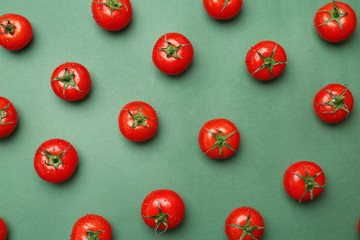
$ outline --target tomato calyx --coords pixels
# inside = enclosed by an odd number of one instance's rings
[[[94,2],[97,3],[110,7],[110,14],[113,19],[113,15],[112,14],[114,10],[118,10],[121,11],[121,7],[124,6],[125,6],[127,12],[128,10],[128,8],[126,4],[122,3],[117,0],[107,0],[107,2],[106,3],[100,2]]]
[[[347,15],[348,13],[344,11],[345,12],[341,12],[340,8],[337,6],[335,0],[333,0],[333,7],[332,11],[324,10],[318,11],[321,12],[325,12],[329,13],[331,17],[326,21],[318,26],[321,26],[329,23],[333,21],[337,21],[338,24],[344,36],[344,32],[341,21],[341,18]]]
[[[10,105],[10,103],[2,109],[0,111],[0,123],[1,125],[5,125],[15,123],[13,122],[2,122],[2,119],[8,116],[9,113],[10,113],[12,112],[7,113],[4,112],[8,109],[8,108]]]
[[[261,66],[252,73],[252,76],[256,73],[264,69],[264,68],[268,68],[271,74],[271,79],[273,79],[273,67],[279,64],[287,64],[287,62],[279,61],[277,61],[273,59],[277,49],[277,43],[272,53],[271,54],[268,58],[264,56],[260,53],[259,52],[254,50],[262,59],[264,62]]]
[[[71,86],[77,90],[77,91],[82,92],[79,88],[74,79],[75,75],[74,73],[70,73],[68,72],[68,68],[65,68],[65,72],[63,76],[59,77],[56,78],[51,81],[60,81],[64,83],[63,92],[64,99],[65,97],[66,99],[65,94],[66,88],[69,86]]]
[[[229,0],[225,0],[224,3],[223,9],[221,10],[223,13],[224,10],[227,6],[229,2]]]
[[[305,191],[304,193],[299,200],[299,204],[300,204],[302,199],[307,193],[308,192],[310,192],[310,199],[313,200],[313,189],[316,188],[324,188],[326,187],[326,183],[322,186],[319,184],[315,182],[315,180],[319,175],[323,173],[323,171],[320,172],[316,174],[312,177],[309,174],[308,169],[304,165],[306,172],[306,177],[303,176],[299,174],[292,172],[290,172],[302,179],[305,183]]]
[[[1,21],[6,21],[8,22],[7,25],[1,24],[0,25],[1,26],[6,29],[5,30],[4,32],[1,32],[1,34],[10,33],[10,34],[14,34],[15,25],[12,25],[10,22],[10,20],[6,19],[2,20],[0,20]]]
[[[44,152],[40,151],[37,151],[46,157],[49,161],[48,162],[44,161],[45,164],[49,166],[54,166],[56,170],[60,166],[58,165],[63,164],[63,162],[61,158],[66,152],[70,146],[70,144],[62,153],[57,156],[56,156],[52,154],[48,151],[42,147],[41,147]]]
[[[160,50],[166,52],[167,54],[168,59],[170,57],[174,57],[180,59],[184,59],[176,53],[184,46],[188,45],[190,44],[182,44],[176,47],[173,46],[171,42],[167,41],[166,37],[166,33],[165,35],[165,41],[168,45],[168,47],[166,48],[159,48]]]
[[[155,219],[156,226],[155,228],[155,232],[158,237],[161,234],[166,232],[168,228],[168,223],[167,218],[172,216],[168,215],[170,214],[165,213],[165,214],[162,212],[160,202],[158,202],[158,207],[159,213],[158,215],[150,216],[142,216],[142,217],[151,219]],[[165,225],[165,229],[162,232],[158,233],[158,229],[161,224],[161,223]]]
[[[87,240],[102,240],[98,237],[102,232],[106,232],[102,230],[101,230],[97,232],[95,232],[91,229],[87,231],[86,230],[87,238],[88,236]]]
[[[344,102],[345,97],[344,95],[347,91],[347,85],[346,88],[339,96],[335,96],[330,90],[326,88],[326,89],[329,93],[331,96],[331,101],[320,104],[318,106],[324,105],[328,105],[333,106],[334,110],[333,111],[323,112],[324,113],[334,113],[338,111],[340,109],[345,110],[343,111],[347,112],[347,116],[349,114],[349,110],[347,106]]]
[[[136,115],[132,113],[127,109],[124,110],[127,110],[129,114],[132,118],[134,121],[134,122],[130,128],[134,128],[138,126],[139,125],[150,128],[145,122],[147,119],[150,119],[150,117],[147,117],[142,114],[141,108],[141,104],[139,104],[139,107],[138,114]]]
[[[223,136],[223,134],[221,130],[217,128],[214,128],[219,131],[219,135],[217,135],[213,132],[206,128],[205,128],[215,139],[216,141],[214,145],[208,150],[204,153],[206,154],[210,151],[218,147],[219,149],[218,159],[219,158],[220,158],[222,151],[223,147],[226,147],[230,149],[235,152],[235,151],[226,141],[227,139],[235,133],[239,131],[237,130],[225,136]]]
[[[264,229],[266,227],[259,227],[255,225],[256,226],[250,226],[250,222],[251,214],[249,209],[249,214],[246,223],[247,224],[243,226],[235,224],[231,224],[227,225],[230,226],[241,229],[243,232],[239,240],[243,240],[246,236],[247,235],[248,235],[255,240],[257,240],[253,234],[252,235],[252,231],[260,229]]]

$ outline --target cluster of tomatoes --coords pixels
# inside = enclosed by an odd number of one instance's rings
[[[78,160],[77,152],[72,144],[62,139],[50,139],[39,146],[34,157],[34,167],[38,175],[44,180],[55,183],[63,182],[72,176],[77,166]],[[151,192],[144,200],[141,209],[141,214],[144,222],[160,234],[176,227],[183,221],[186,206],[180,196],[174,191],[162,189]],[[155,66],[165,74],[176,75],[185,71],[192,62],[194,51],[190,41],[180,33],[167,33],[159,38],[154,47],[152,57]],[[234,124],[226,119],[214,119],[205,123],[199,133],[199,145],[204,154],[215,159],[223,159],[231,157],[238,149],[240,142],[240,133]],[[315,163],[303,161],[292,164],[285,172],[283,180],[284,188],[289,195],[300,202],[314,199],[321,194],[326,185],[324,171]],[[317,11],[314,21],[316,29],[320,36],[330,42],[340,42],[349,38],[356,28],[356,14],[348,4],[333,1]],[[247,54],[245,62],[250,75],[261,81],[267,81],[277,77],[284,71],[287,63],[286,52],[282,46],[272,41],[262,41],[251,47]],[[146,141],[155,135],[158,127],[158,120],[155,109],[145,102],[135,101],[124,106],[119,115],[118,122],[120,131],[126,139],[136,142]],[[61,65],[55,69],[51,77],[51,86],[54,92],[59,98],[69,101],[77,101],[84,98],[89,93],[91,86],[91,78],[87,69],[79,63],[70,62]],[[338,123],[347,118],[353,107],[353,97],[348,87],[338,84],[329,84],[319,91],[314,98],[314,109],[319,118],[328,123]],[[261,239],[265,226],[262,217],[255,209],[248,207],[240,207],[231,212],[225,222],[225,231],[229,239],[235,240]],[[93,0],[92,5],[93,17],[99,26],[109,31],[117,31],[123,29],[130,23],[132,16],[132,7],[129,0]],[[6,14],[0,17],[0,45],[9,50],[15,51],[24,48],[32,39],[32,28],[30,22],[22,16],[14,14]],[[75,224],[70,239],[106,240],[112,237],[111,225],[101,216],[89,214],[79,219]],[[218,20],[232,19],[241,9],[243,0],[203,0],[204,6],[209,15]],[[0,97],[0,139],[10,135],[16,128],[18,117],[14,105],[4,97]],[[0,217],[0,240],[6,239],[7,232],[5,222]]]

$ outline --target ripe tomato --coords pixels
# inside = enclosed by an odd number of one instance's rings
[[[203,2],[205,9],[210,16],[216,19],[221,20],[225,20],[230,19],[236,16],[241,9],[243,1],[244,0],[203,0]]]
[[[172,229],[178,226],[183,220],[185,212],[185,207],[182,198],[175,192],[171,190],[162,189],[151,192],[144,200],[141,209],[141,214],[144,221],[149,227],[155,229],[156,235],[160,229],[161,230],[160,234]]]
[[[20,15],[16,14],[5,14],[0,17],[0,45],[9,50],[16,51],[21,49],[25,47],[31,41],[33,32],[32,31],[32,27],[29,21],[24,17]]]
[[[129,0],[93,0],[92,5],[92,9],[93,17],[98,25],[104,29],[110,31],[117,31],[122,29],[126,27],[130,23],[132,16],[132,6]]]
[[[35,155],[34,162],[34,167],[37,173],[43,180],[55,183],[63,182],[64,181],[71,177],[75,170],[78,162],[78,156],[76,151],[74,147],[68,142],[64,140],[60,139],[52,139],[43,143],[38,149]]]
[[[248,71],[252,76],[259,80],[265,81],[270,80],[279,76],[284,70],[286,66],[287,62],[287,58],[286,53],[282,46],[272,41],[263,41],[258,43],[249,50],[247,54],[245,63],[246,63]]]
[[[56,68],[53,73],[51,79],[51,85],[54,92],[57,96],[65,100],[70,101],[76,101],[82,99],[89,93],[91,85],[91,80],[90,75],[86,68],[82,65],[78,63],[72,62],[68,62],[61,65]]]
[[[107,220],[101,216],[98,215],[88,214],[87,215],[78,219],[74,226],[72,230],[71,236],[71,240],[111,240],[112,236],[112,230],[111,226]]]
[[[3,138],[11,134],[16,128],[18,120],[17,112],[15,108],[11,102],[7,99],[3,97],[0,96],[0,138]]]
[[[225,222],[225,232],[230,240],[251,240],[255,239],[259,240],[262,236],[265,228],[263,219],[261,215],[254,209],[249,207],[240,207],[231,212]]]
[[[4,220],[0,218],[0,240],[6,240],[7,234],[7,227],[4,221],[2,221]]]
[[[301,161],[291,165],[286,171],[284,175],[283,183],[286,191],[293,199],[298,200],[300,204],[302,200],[303,201],[307,201],[312,200],[317,197],[321,194],[326,185],[325,180],[325,176],[322,169],[316,164],[312,162]]]
[[[171,75],[175,75],[179,74],[183,72],[188,68],[192,61],[193,57],[193,48],[190,42],[186,37],[181,34],[177,33],[168,33],[159,38],[154,47],[152,57],[153,61],[157,68],[166,74]]]
[[[314,99],[314,108],[316,112],[320,119],[328,123],[338,123],[346,118],[352,110],[353,106],[353,98],[352,94],[349,89],[345,86],[338,84],[329,84],[320,90],[316,95]]]
[[[240,139],[240,135],[237,128],[233,123],[226,119],[214,119],[205,123],[202,127],[199,134],[199,142],[201,150],[208,156],[215,159],[223,159],[228,158],[234,154],[239,147]]]
[[[136,142],[140,142],[145,141],[153,137],[157,131],[158,123],[158,119],[155,110],[148,104],[144,102],[138,101],[127,103],[120,112],[118,120],[120,130],[124,137],[132,141]]]
[[[314,21],[315,27],[319,35],[324,39],[330,42],[340,42],[345,40],[349,38],[353,33],[356,27],[357,19],[356,15],[352,8],[348,5],[344,3],[340,2],[336,2],[333,0],[333,2],[326,5],[319,9],[316,14]]]
[[[360,235],[360,220],[359,218],[358,229]]]

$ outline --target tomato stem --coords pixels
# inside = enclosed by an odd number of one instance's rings
[[[63,87],[63,94],[64,98],[66,98],[65,95],[66,88],[69,86],[71,86],[77,90],[77,91],[82,92],[79,88],[74,79],[75,78],[75,74],[74,73],[70,73],[68,72],[68,68],[65,68],[65,71],[63,76],[59,77],[56,78],[51,81],[59,81],[63,82],[64,86]]]
[[[246,223],[247,224],[243,226],[234,224],[230,224],[227,226],[231,226],[243,230],[242,234],[240,238],[241,240],[245,238],[248,235],[255,240],[257,240],[252,233],[252,231],[260,229],[264,229],[266,227],[251,226],[250,223],[251,214],[249,209],[249,214]]]
[[[99,236],[102,232],[106,232],[102,230],[101,230],[97,232],[95,232],[91,229],[87,231],[86,230],[87,238],[88,236],[87,240],[102,240],[99,237]]]
[[[145,121],[148,119],[150,119],[150,117],[147,117],[142,114],[141,105],[140,103],[139,106],[138,114],[136,115],[132,113],[127,109],[123,109],[127,111],[128,111],[129,115],[131,116],[134,121],[131,127],[129,128],[134,128],[138,126],[139,125],[150,128],[149,125],[147,125]]]
[[[128,9],[127,5],[122,3],[117,0],[107,0],[107,2],[106,3],[100,2],[94,2],[97,3],[108,6],[108,8],[109,6],[111,11],[110,13],[112,14],[110,14],[113,19],[113,15],[112,15],[114,10],[118,10],[121,11],[121,7],[124,6],[125,6],[127,12],[128,10]]]
[[[4,112],[9,108],[10,104],[9,102],[9,104],[4,107],[4,108],[0,110],[0,123],[1,125],[5,125],[10,124],[15,122],[2,122],[2,118],[3,119],[8,116],[9,113],[12,114],[10,111],[7,113]]]
[[[337,21],[338,24],[344,36],[344,34],[345,34],[342,26],[341,19],[343,17],[347,15],[348,13],[344,11],[345,12],[341,12],[340,8],[337,6],[335,0],[333,0],[333,7],[332,11],[324,10],[318,11],[321,12],[328,12],[326,13],[330,14],[330,18],[326,21],[318,26],[321,26],[329,23],[333,21]]]
[[[276,53],[277,47],[277,43],[271,54],[268,58],[264,56],[260,53],[257,51],[255,51],[262,59],[264,62],[261,66],[252,73],[252,76],[256,73],[266,68],[270,71],[271,77],[270,79],[273,79],[273,67],[279,64],[287,64],[287,62],[279,61],[274,60],[274,56]]]
[[[166,37],[166,33],[165,35],[165,41],[168,45],[168,47],[166,48],[159,48],[160,50],[166,52],[167,54],[168,59],[170,57],[174,57],[180,59],[184,59],[176,53],[184,46],[188,45],[190,44],[182,44],[176,47],[173,46],[171,42],[167,41]]]
[[[57,168],[58,170],[59,165],[63,164],[63,162],[61,158],[63,157],[68,149],[71,145],[69,145],[62,153],[57,156],[56,156],[52,154],[48,151],[42,147],[41,147],[44,152],[40,151],[37,151],[40,153],[45,156],[48,160],[48,162],[44,161],[45,164],[49,166],[54,166],[56,170]]]
[[[239,131],[237,130],[225,136],[223,136],[223,134],[221,130],[216,128],[219,132],[219,135],[217,135],[213,132],[206,128],[205,128],[215,139],[216,141],[214,145],[208,150],[204,153],[206,154],[210,151],[218,147],[219,149],[218,159],[220,159],[220,158],[222,151],[223,147],[226,147],[235,152],[235,151],[226,141],[227,139],[235,133]]]
[[[160,202],[158,202],[158,207],[159,213],[158,215],[150,216],[142,216],[142,217],[151,219],[155,219],[156,226],[155,229],[156,236],[160,236],[159,235],[166,232],[168,228],[168,223],[167,218],[171,216],[170,215],[166,213],[165,214],[162,212]],[[161,224],[161,223],[165,225],[165,229],[162,232],[158,233],[158,229]]]
[[[1,21],[6,21],[8,22],[7,25],[1,24],[0,25],[1,26],[6,29],[5,30],[4,32],[1,32],[1,34],[10,33],[10,34],[14,34],[15,25],[12,25],[10,22],[10,20],[6,19],[2,20],[0,20]]]
[[[338,111],[339,109],[344,110],[347,114],[348,115],[350,113],[348,108],[344,101],[345,100],[345,96],[344,95],[347,91],[348,89],[346,85],[346,89],[338,96],[336,96],[328,89],[326,89],[330,95],[331,96],[331,100],[328,102],[323,103],[318,105],[318,106],[325,105],[333,106],[334,111],[322,112],[325,113],[334,113]]]

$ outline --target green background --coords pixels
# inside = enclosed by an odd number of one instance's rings
[[[15,133],[0,141],[0,215],[7,223],[9,230],[9,240],[36,239],[68,240],[75,220],[88,213],[103,215],[113,226],[113,239],[156,239],[153,231],[146,226],[140,216],[142,200],[153,190],[167,188],[179,193],[186,205],[186,217],[179,228],[162,235],[160,239],[227,239],[224,230],[224,222],[230,212],[237,207],[250,206],[258,210],[264,218],[266,229],[262,239],[358,239],[357,226],[360,215],[359,133],[360,129],[358,105],[360,101],[359,60],[359,25],[349,41],[338,44],[327,43],[317,35],[313,23],[315,12],[330,1],[246,0],[239,15],[231,21],[219,22],[208,16],[201,1],[187,0],[133,0],[133,20],[126,29],[113,33],[101,29],[92,18],[91,1],[75,1],[15,0],[1,2],[1,15],[7,13],[20,13],[31,21],[34,31],[33,42],[23,50],[15,53],[0,48],[0,94],[13,102],[19,114],[19,124]],[[79,165],[73,177],[63,184],[52,184],[39,179],[33,167],[33,157],[40,143],[52,138],[62,138],[71,142],[79,153]],[[290,164],[302,160],[313,161],[324,169],[328,185],[322,195],[314,201],[300,205],[286,194],[282,182],[283,174]],[[240,150],[230,160],[214,161],[202,154],[198,142],[198,133],[204,122],[215,118],[226,118],[235,123],[241,134]],[[181,32],[192,42],[195,53],[193,63],[185,73],[179,76],[168,76],[160,72],[152,63],[152,48],[159,37],[168,32]],[[121,108],[126,104],[136,100],[146,101],[156,109],[159,119],[159,130],[155,138],[145,143],[133,143],[123,137],[118,128],[117,118]],[[255,80],[248,73],[244,62],[248,48],[263,40],[273,40],[282,45],[286,51],[289,63],[284,73],[277,79],[266,83]],[[315,93],[329,83],[347,84],[354,95],[355,106],[348,119],[339,125],[327,125],[317,118],[312,106]],[[92,87],[89,96],[83,101],[72,103],[59,99],[53,92],[50,85],[51,74],[57,66],[68,61],[76,61],[87,67],[92,77]],[[354,10],[360,14],[360,0],[347,0]]]

